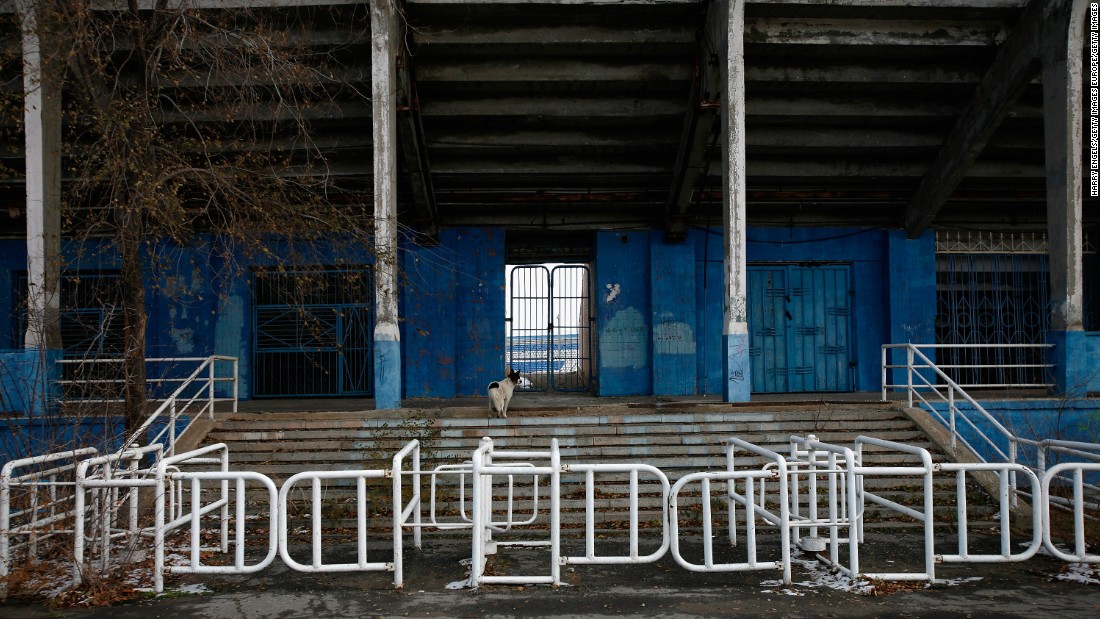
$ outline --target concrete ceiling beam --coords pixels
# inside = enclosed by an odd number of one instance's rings
[[[706,175],[711,164],[706,151],[720,140],[722,83],[722,51],[718,44],[726,38],[729,18],[725,2],[709,2],[703,30],[698,39],[697,60],[690,93],[685,108],[685,116],[665,210],[666,238],[672,241],[684,240],[687,228],[686,217],[697,182]]]
[[[884,45],[895,46],[985,46],[1001,44],[1007,37],[1009,29],[1005,24],[989,21],[966,23],[948,20],[939,21],[925,20],[919,21],[852,19],[802,19],[760,17],[746,20],[745,44],[845,45],[850,46]]]
[[[929,226],[961,180],[973,170],[976,160],[1007,114],[1012,104],[1039,73],[1039,58],[1044,11],[1068,0],[1032,0],[1024,11],[1008,40],[1001,47],[992,65],[987,71],[939,152],[929,167],[905,213],[902,223],[909,237],[916,238]]]
[[[195,110],[181,110],[177,108],[163,113],[159,120],[169,124],[188,123],[222,123],[283,121],[297,119],[316,121],[360,120],[369,122],[372,112],[370,101],[327,101],[289,108],[287,104],[271,102],[249,103],[247,107],[231,108],[224,106],[205,106]]]
[[[414,215],[413,226],[429,237],[434,237],[437,232],[436,216],[437,210],[425,134],[419,108],[419,100],[416,90],[416,80],[413,74],[412,58],[406,45],[400,45],[397,66],[397,131],[399,150],[406,176],[410,184]]]
[[[413,43],[423,45],[467,46],[506,45],[534,45],[573,46],[614,44],[619,45],[652,45],[675,44],[692,45],[696,42],[694,29],[684,26],[673,26],[654,28],[615,27],[611,25],[585,25],[539,26],[532,27],[504,25],[464,24],[458,28],[439,27],[418,29],[412,36]]]
[[[1026,5],[1028,0],[747,0],[747,5],[769,5],[861,7],[878,8],[882,7],[897,8],[960,8],[1005,9],[1020,8]]]
[[[419,82],[492,82],[521,83],[558,81],[575,83],[598,82],[619,82],[650,83],[658,81],[691,81],[693,68],[691,64],[680,61],[629,63],[618,63],[571,59],[523,59],[510,60],[464,60],[444,63],[424,62],[418,65],[417,74]],[[807,66],[803,64],[754,64],[746,67],[745,77],[747,82],[842,83],[886,84],[977,84],[983,75],[979,70],[955,67],[947,67],[856,65]]]
[[[612,117],[628,115],[635,116],[678,116],[683,114],[683,104],[681,100],[667,99],[646,99],[619,97],[557,97],[548,95],[536,98],[516,97],[498,97],[426,100],[421,103],[421,113],[425,117],[473,116],[496,117],[527,116],[559,116],[566,117],[579,116],[596,117],[607,116]]]
[[[431,148],[450,148],[477,149],[545,147],[627,147],[668,146],[669,141],[661,136],[650,133],[640,136],[632,132],[606,131],[602,132],[566,131],[521,131],[503,132],[481,131],[442,130],[433,132],[428,143]]]
[[[691,65],[674,60],[661,62],[651,59],[643,63],[623,62],[617,63],[568,59],[543,59],[524,58],[508,60],[466,60],[436,63],[424,60],[417,67],[417,77],[420,82],[532,82],[558,81],[579,82],[624,82],[687,81],[691,80]]]

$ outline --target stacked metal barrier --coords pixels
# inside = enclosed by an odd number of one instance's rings
[[[412,440],[393,456],[391,469],[300,472],[279,486],[261,473],[230,470],[228,449],[223,443],[167,457],[159,444],[100,457],[92,450],[61,453],[9,463],[0,474],[0,576],[9,572],[15,556],[33,561],[40,540],[72,535],[75,579],[94,561],[105,570],[120,553],[113,545],[154,552],[154,588],[162,592],[164,574],[247,574],[266,569],[278,554],[291,569],[310,572],[392,571],[395,586],[403,586],[404,533],[411,529],[415,546],[421,547],[423,529],[470,530],[471,566],[467,584],[561,584],[562,565],[650,564],[669,554],[684,569],[699,572],[779,570],[785,583],[791,583],[792,550],[797,546],[852,579],[935,580],[937,563],[1019,562],[1033,557],[1044,544],[1053,556],[1068,561],[1100,563],[1100,555],[1089,553],[1085,541],[1086,507],[1096,507],[1086,498],[1086,474],[1100,472],[1100,444],[1050,444],[1086,460],[1057,464],[1039,475],[1017,463],[935,463],[926,449],[861,435],[851,447],[823,443],[812,436],[790,436],[790,453],[781,454],[733,437],[725,442],[725,470],[688,473],[672,484],[661,469],[642,463],[600,464],[568,461],[554,439],[546,452],[498,449],[491,438],[483,438],[468,462],[422,470],[419,443]],[[924,541],[919,571],[868,571],[861,561],[866,509],[871,503],[922,525]],[[326,483],[355,483],[356,554],[353,562],[330,563],[322,556]],[[1000,482],[999,552],[982,554],[971,549],[966,488],[967,475],[992,472]],[[600,481],[611,476],[628,478],[628,526],[614,553],[596,547]],[[368,558],[368,481],[390,479],[392,554]],[[936,551],[935,478],[952,475],[958,490],[954,516],[958,548],[953,554]],[[486,574],[487,557],[513,546],[541,546],[549,549],[547,571],[535,574]],[[580,485],[584,496],[583,553],[571,553],[562,535],[563,487]],[[865,486],[866,480],[885,475],[914,477],[922,488],[908,501],[879,495]],[[1073,551],[1062,550],[1053,543],[1049,514],[1053,505],[1073,510]],[[639,520],[639,496],[659,493],[665,509],[657,526],[643,527]],[[291,495],[308,485],[309,526],[292,531]],[[914,465],[873,467],[863,460],[869,450],[905,453]],[[457,481],[457,510],[447,517],[439,508],[437,487],[445,477]],[[1034,499],[1027,523],[1010,504],[1011,490],[1025,479]],[[173,564],[166,560],[166,539],[174,530],[184,530],[185,557]],[[714,544],[724,513],[713,508],[723,502],[729,547],[720,558]],[[266,542],[247,552],[249,522],[261,528],[266,518]],[[309,538],[310,559],[305,563],[293,557],[292,548],[303,531]],[[684,556],[683,540],[699,535],[702,562]],[[153,497],[153,521],[142,521],[139,503]],[[205,551],[230,553],[232,559],[203,563]],[[1067,484],[1071,495],[1052,501],[1053,484]],[[217,548],[202,547],[211,524],[216,532]],[[1029,541],[1021,545],[1011,531],[1028,529]],[[260,499],[245,496],[249,485],[265,490]],[[425,507],[420,488],[428,481],[431,499]],[[540,513],[540,488],[546,490],[547,514]],[[691,520],[687,504],[698,511],[698,521]],[[530,504],[530,511],[515,509],[520,500]]]

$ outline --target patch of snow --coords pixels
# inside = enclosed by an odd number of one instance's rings
[[[1100,572],[1090,564],[1080,563],[1070,563],[1065,567],[1063,572],[1055,575],[1055,579],[1063,581],[1089,585],[1100,585]]]
[[[974,577],[946,579],[936,579],[933,583],[937,585],[956,586],[968,582],[973,582],[982,580],[984,577],[976,576]]]
[[[186,594],[199,595],[213,592],[214,591],[201,582],[196,584],[183,585],[175,590],[182,594]]]

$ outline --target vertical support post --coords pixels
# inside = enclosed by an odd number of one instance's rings
[[[39,351],[39,355],[28,355],[27,363],[36,364],[31,394],[27,404],[30,411],[39,411],[48,399],[56,359],[60,357],[61,341],[59,324],[60,302],[60,282],[61,88],[49,57],[43,54],[42,29],[34,1],[20,0],[15,4],[22,23],[22,37],[25,139],[28,295],[27,322],[24,344],[27,351]]]
[[[551,576],[552,585],[556,587],[561,585],[561,512],[561,475],[562,467],[558,439],[551,439],[550,465],[552,470],[550,484],[550,498],[551,506],[550,510]]]
[[[372,58],[372,89],[375,254],[376,321],[374,333],[374,384],[377,409],[395,409],[401,406],[401,356],[398,318],[396,173],[396,63],[399,38],[396,10],[391,0],[371,0]]]
[[[723,269],[724,273],[723,362],[723,399],[728,402],[749,402],[751,389],[748,328],[747,319],[746,216],[746,150],[745,125],[744,34],[744,0],[728,0],[726,27],[726,54],[723,77],[726,95],[722,102],[722,121],[725,164],[723,170],[724,190],[723,229],[724,251]]]
[[[1084,351],[1083,309],[1082,174],[1082,133],[1084,122],[1082,80],[1082,52],[1088,3],[1082,2],[1052,3],[1044,17],[1041,46],[1047,198],[1047,217],[1049,249],[1050,295],[1052,308],[1051,327],[1048,342],[1053,344],[1054,381],[1060,393],[1067,394],[1083,390],[1088,377]]]

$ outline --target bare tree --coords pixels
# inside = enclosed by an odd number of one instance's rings
[[[109,238],[119,256],[124,322],[124,369],[127,431],[142,423],[146,406],[146,321],[144,278],[157,242],[191,243],[199,231],[219,240],[218,247],[230,258],[238,252],[271,255],[270,238],[277,235],[288,247],[305,247],[311,241],[338,233],[344,241],[362,244],[371,227],[365,199],[354,186],[339,186],[330,167],[331,140],[320,142],[312,120],[340,114],[341,108],[366,98],[354,67],[346,66],[343,46],[369,39],[369,20],[362,7],[254,8],[245,3],[223,3],[219,9],[201,9],[184,0],[165,1],[40,0],[38,21],[59,74],[65,83],[64,225],[71,236]],[[293,252],[276,257],[283,263],[296,259]]]

